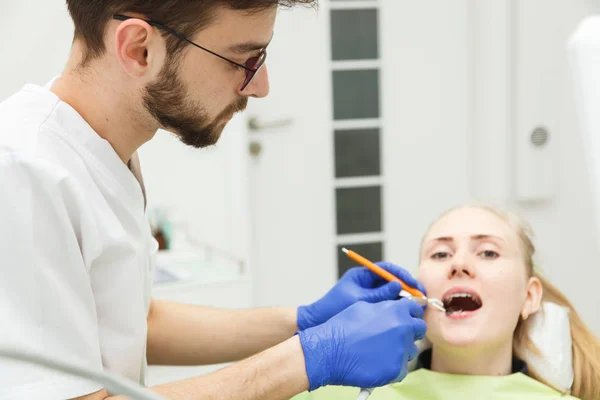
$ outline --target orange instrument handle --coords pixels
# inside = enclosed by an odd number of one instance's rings
[[[416,289],[409,286],[399,278],[372,262],[355,252],[351,250],[343,249],[347,256],[353,260],[366,267],[374,273],[388,281],[397,281],[401,283],[403,289],[412,295],[418,297],[425,297],[423,293]]]

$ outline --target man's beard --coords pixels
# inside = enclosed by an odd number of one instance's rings
[[[245,110],[248,100],[245,96],[229,106],[213,120],[209,120],[205,108],[191,101],[187,95],[186,86],[178,76],[176,71],[177,67],[177,62],[167,62],[156,81],[146,87],[143,99],[144,104],[149,113],[155,118],[161,127],[176,134],[184,144],[197,148],[203,148],[216,144],[230,116],[230,115]]]

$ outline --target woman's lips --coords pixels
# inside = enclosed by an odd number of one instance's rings
[[[460,320],[467,319],[472,317],[481,310],[481,307],[477,309],[472,311],[461,311],[457,312],[445,313],[446,318],[448,318],[452,320]]]

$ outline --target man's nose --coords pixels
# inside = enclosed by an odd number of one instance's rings
[[[267,66],[263,64],[263,66],[256,74],[252,80],[244,90],[240,92],[240,95],[245,96],[259,98],[264,98],[269,94],[270,90],[269,80]]]

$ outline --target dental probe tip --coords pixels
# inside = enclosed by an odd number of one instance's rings
[[[446,312],[446,310],[444,306],[439,304],[439,303],[435,301],[431,303],[432,306],[442,312]]]

